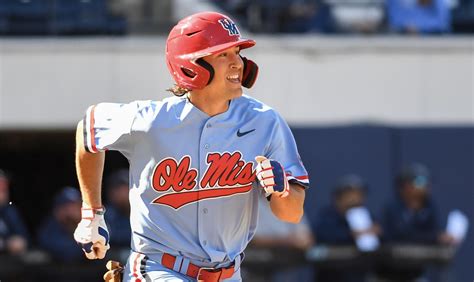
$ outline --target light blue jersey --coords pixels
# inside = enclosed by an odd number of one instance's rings
[[[286,122],[271,108],[256,99],[244,95],[231,101],[228,110],[221,114],[211,117],[191,104],[186,97],[172,97],[159,101],[138,101],[126,104],[103,103],[89,107],[84,122],[84,142],[89,152],[112,150],[120,151],[130,162],[130,193],[132,240],[132,251],[145,255],[152,260],[159,261],[163,253],[188,258],[194,264],[207,267],[220,267],[234,261],[244,250],[255,233],[258,214],[258,197],[265,197],[255,179],[255,156],[262,155],[280,162],[284,167],[290,182],[296,182],[305,187],[309,185],[308,175],[300,159],[293,136]]]

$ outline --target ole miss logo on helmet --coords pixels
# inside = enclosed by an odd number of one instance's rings
[[[179,162],[172,158],[168,158],[161,161],[155,168],[152,178],[152,186],[154,190],[161,193],[169,191],[169,192],[155,199],[152,203],[166,205],[178,209],[185,205],[202,200],[207,199],[232,196],[232,195],[250,192],[255,176],[253,168],[253,163],[243,161],[241,152],[227,153],[212,153],[208,154],[206,159],[208,166],[206,171],[199,182],[198,189],[194,189],[197,185],[198,173],[196,169],[190,167],[191,161],[191,157],[187,155],[182,158]]]
[[[234,23],[230,20],[226,18],[223,18],[218,21],[223,27],[224,29],[228,31],[229,35],[233,36],[234,35],[240,36],[240,33],[235,23]]]

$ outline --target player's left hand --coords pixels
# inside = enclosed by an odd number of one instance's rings
[[[258,180],[260,184],[268,195],[273,194],[283,198],[289,195],[290,187],[285,171],[281,164],[277,161],[267,158],[263,156],[257,156],[255,159],[257,163],[256,174]]]
[[[95,209],[87,207],[83,207],[81,211],[82,213],[82,219],[79,223],[74,233],[74,238],[78,244],[82,247],[86,257],[89,259],[100,259],[104,258],[107,251],[110,248],[109,243],[109,233],[104,218],[105,208]]]

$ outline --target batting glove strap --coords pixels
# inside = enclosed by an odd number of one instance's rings
[[[93,209],[95,208],[87,208],[83,207],[82,209],[81,207],[81,215],[82,219],[86,219],[93,220],[93,219],[95,216],[96,215],[100,216],[105,214],[105,208]]]

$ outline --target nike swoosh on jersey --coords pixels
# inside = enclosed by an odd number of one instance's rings
[[[240,137],[241,137],[250,133],[256,130],[257,129],[248,130],[250,131],[240,132],[240,128],[237,132],[237,136]]]

